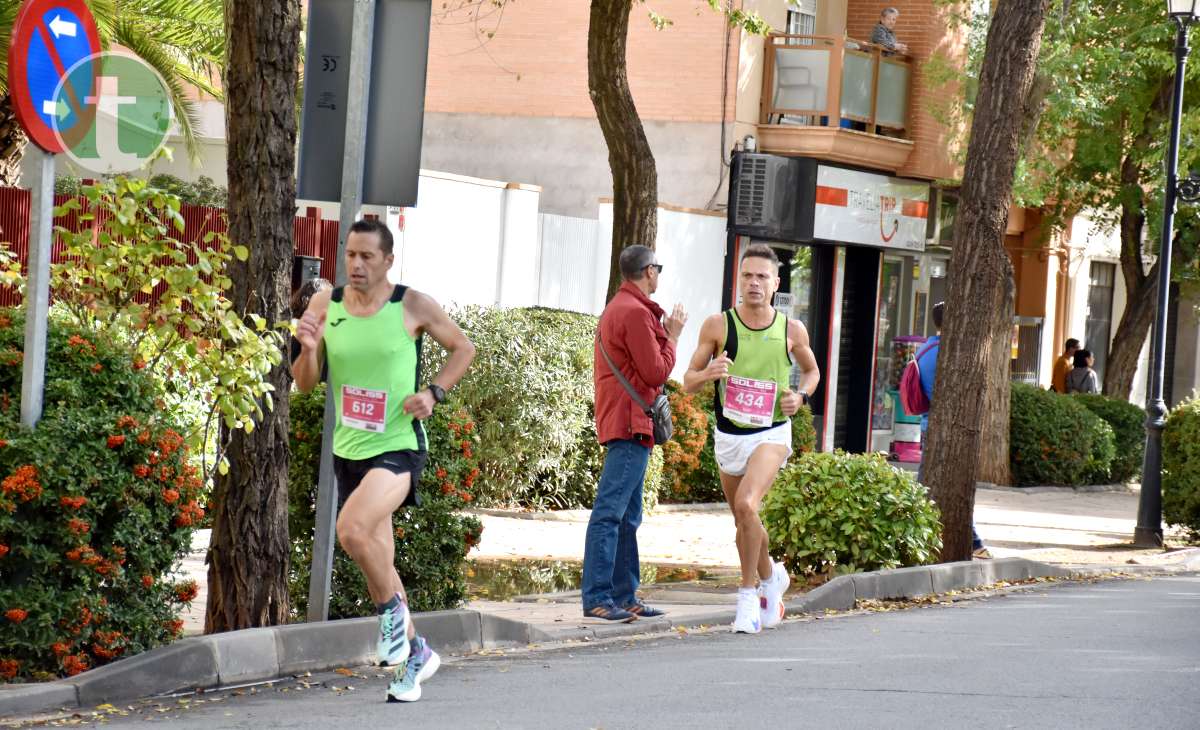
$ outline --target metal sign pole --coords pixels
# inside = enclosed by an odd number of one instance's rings
[[[31,145],[28,153],[35,161],[32,172],[28,267],[28,285],[24,296],[26,314],[20,416],[23,425],[33,428],[41,418],[43,408],[49,299],[50,259],[52,243],[55,156]]]
[[[358,218],[362,195],[374,29],[376,0],[355,0],[351,44],[348,93],[346,100],[346,123],[335,282],[338,287],[345,283],[346,275],[342,266],[350,227]],[[316,508],[316,520],[309,592],[308,621],[324,621],[328,619],[336,517],[336,488],[331,451],[335,417],[332,394],[327,392]]]

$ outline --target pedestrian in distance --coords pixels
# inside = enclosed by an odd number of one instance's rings
[[[585,618],[622,622],[663,615],[663,611],[648,606],[636,596],[640,578],[637,531],[642,519],[643,482],[654,439],[653,421],[642,405],[654,403],[675,366],[677,342],[688,317],[680,304],[669,315],[649,297],[657,290],[663,268],[650,248],[634,244],[622,250],[618,259],[623,282],[601,315],[594,350],[595,423],[598,441],[606,448],[605,460],[586,533],[582,583],[582,607]]]
[[[946,306],[944,302],[938,302],[931,308],[931,316],[936,332],[934,336],[929,338],[915,356],[920,374],[920,383],[928,401],[932,405],[936,380],[937,361],[940,348],[940,338]],[[917,482],[923,484],[926,438],[929,422],[929,410],[922,414],[921,425],[921,460],[918,467]],[[985,545],[972,523],[972,553],[974,558],[983,559],[990,559],[992,555]]]
[[[736,521],[736,545],[742,567],[733,632],[758,633],[764,628],[773,628],[783,619],[783,597],[791,581],[784,566],[771,560],[768,535],[758,514],[763,499],[792,452],[792,415],[808,405],[809,395],[818,386],[820,375],[805,326],[773,309],[773,298],[780,285],[779,260],[769,245],[753,244],[740,257],[738,280],[741,302],[725,312],[709,316],[702,324],[698,345],[684,377],[684,389],[695,394],[707,383],[715,383],[714,410],[716,417],[714,444],[723,492]],[[790,385],[793,363],[800,368],[800,382],[794,390]]]
[[[1067,376],[1073,367],[1074,354],[1082,347],[1079,339],[1071,338],[1065,341],[1063,353],[1056,359],[1052,374],[1052,390],[1061,394],[1067,394]]]
[[[1080,349],[1073,354],[1073,369],[1066,375],[1066,393],[1088,393],[1095,394],[1100,392],[1098,377],[1096,373],[1092,368],[1094,364],[1094,357],[1090,350]]]
[[[396,570],[392,515],[398,508],[418,504],[420,476],[427,459],[426,434],[422,423],[465,374],[474,357],[475,347],[435,300],[424,293],[387,281],[394,259],[392,234],[381,222],[363,219],[352,224],[347,237],[344,263],[349,285],[315,293],[296,328],[301,349],[292,366],[297,387],[304,392],[316,386],[324,364],[328,370],[329,395],[333,398],[336,417],[332,446],[339,507],[336,529],[339,543],[362,571],[379,614],[378,664],[397,667],[386,694],[387,701],[410,702],[421,698],[421,684],[437,671],[441,658],[415,630],[410,619],[405,591]],[[423,336],[428,335],[450,353],[445,365],[427,384],[420,383],[420,353]]]

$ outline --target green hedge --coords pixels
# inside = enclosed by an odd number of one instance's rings
[[[452,390],[448,406],[465,412],[477,422],[479,475],[476,497],[478,505],[538,509],[590,508],[604,460],[604,449],[597,442],[594,427],[593,343],[597,317],[546,308],[515,309],[464,307],[450,314],[477,347],[476,359],[460,384]],[[433,343],[425,349],[422,367],[426,373],[438,372],[447,354]],[[658,477],[646,479],[646,506],[657,504]],[[434,427],[430,429],[431,442],[439,437]],[[651,469],[648,478],[660,472]]]
[[[1141,473],[1146,437],[1146,413],[1143,409],[1124,400],[1097,394],[1076,394],[1072,396],[1109,425],[1113,431],[1115,439],[1115,455],[1110,467],[1107,481],[1111,483],[1125,483]]]
[[[1169,415],[1163,434],[1162,455],[1163,476],[1162,481],[1163,515],[1166,523],[1181,526],[1192,541],[1200,540],[1200,399],[1194,398],[1178,405]]]
[[[44,413],[35,431],[19,425],[19,409],[22,373],[23,324],[20,312],[0,311],[0,682],[68,676],[173,640],[182,633],[181,608],[196,596],[197,584],[172,578],[174,565],[190,551],[192,531],[204,514],[201,480],[188,458],[179,427],[162,406],[162,391],[156,379],[131,358],[127,346],[51,319],[48,334]]]
[[[471,413],[478,425],[481,476],[478,497],[480,505],[540,508],[569,508],[590,505],[603,455],[595,441],[592,420],[592,346],[596,317],[554,310],[465,307],[451,314],[475,345],[478,353],[464,380],[452,391],[448,405]],[[436,373],[445,360],[445,351],[430,342],[422,365],[427,373]]]
[[[1081,485],[1107,482],[1116,451],[1114,431],[1106,422],[1087,408],[1079,398],[1068,397],[1026,384],[1013,383],[1011,393],[1010,430],[1010,462],[1014,484],[1018,486],[1045,485]]]
[[[441,432],[448,436],[453,423],[457,438],[431,439],[429,464],[422,477],[420,488],[422,506],[397,510],[392,524],[397,540],[395,563],[414,611],[424,611],[457,608],[467,596],[465,569],[466,554],[479,541],[483,528],[478,519],[457,512],[471,500],[476,478],[474,423],[460,413],[441,413]],[[319,386],[310,393],[293,392],[291,399],[289,494],[289,531],[293,546],[289,582],[293,613],[300,620],[306,615],[315,517],[315,505],[324,403],[324,386]],[[361,571],[338,545],[335,550],[330,608],[330,619],[375,615]]]
[[[761,515],[777,555],[792,572],[802,574],[872,570],[933,563],[941,547],[939,513],[923,487],[917,484],[911,474],[892,468],[880,454],[848,454],[839,450],[832,453],[807,453],[794,460],[781,473],[765,498]]]

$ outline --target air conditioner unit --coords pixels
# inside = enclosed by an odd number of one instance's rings
[[[804,206],[812,207],[811,199],[806,202],[801,201],[803,183],[810,178],[815,179],[815,162],[804,158],[792,158],[760,153],[736,153],[732,165],[732,183],[730,187],[729,224],[734,233],[759,238],[783,241],[797,241],[811,239],[811,219],[808,225],[809,232],[805,236],[801,230],[801,222],[806,216],[800,215]]]

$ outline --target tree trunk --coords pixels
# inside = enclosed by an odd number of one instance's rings
[[[1143,253],[1143,234],[1146,221],[1145,196],[1142,179],[1145,174],[1157,174],[1152,170],[1146,170],[1141,163],[1151,145],[1157,141],[1161,124],[1166,118],[1173,91],[1173,73],[1162,80],[1139,133],[1122,159],[1120,173],[1123,192],[1120,222],[1121,250],[1121,271],[1127,294],[1125,307],[1112,343],[1084,343],[1090,349],[1110,347],[1106,362],[1103,391],[1106,395],[1127,400],[1131,393],[1140,355],[1154,318],[1157,303],[1158,277],[1157,264],[1147,273]]]
[[[0,100],[0,185],[14,187],[19,185],[21,177],[21,162],[28,140],[15,115],[11,95],[4,95]]]
[[[975,479],[980,482],[1004,486],[1012,485],[1009,438],[1010,426],[1010,416],[1006,389],[1004,408],[985,412],[978,452],[979,455]],[[1003,373],[1007,376],[1012,365],[1006,358],[1003,367]],[[1011,325],[1009,332],[1011,337]]]
[[[250,259],[233,265],[231,298],[239,312],[263,315],[270,327],[288,319],[295,191],[296,96],[298,88],[300,0],[227,0],[226,5],[227,59],[225,79],[228,147],[229,233],[231,240],[250,247]],[[275,390],[274,406],[252,432],[235,431],[229,449],[230,472],[217,482],[209,563],[206,633],[285,623],[289,612],[287,576],[290,547],[288,535],[288,429],[290,372],[283,360],[268,376]]]
[[[630,245],[639,244],[654,248],[657,228],[657,175],[655,162],[628,84],[626,53],[629,18],[633,0],[591,0],[588,39],[589,92],[608,149],[614,196],[611,265],[607,299],[620,287],[621,277],[618,261],[621,250]]]
[[[974,495],[981,456],[988,452],[983,438],[1003,440],[1003,453],[1008,452],[1008,429],[989,430],[989,424],[1008,421],[1010,349],[1015,292],[1011,263],[1003,243],[1023,125],[1037,112],[1028,106],[1049,0],[1008,0],[997,4],[988,34],[965,168],[949,276],[946,318],[937,371],[937,393],[933,401],[925,464],[925,475],[942,515],[943,561],[970,560]]]
[[[1127,288],[1126,305],[1112,341],[1105,367],[1103,393],[1111,397],[1127,400],[1131,394],[1140,356],[1155,317],[1158,289],[1158,264],[1156,263],[1148,274],[1142,275],[1135,288]],[[1122,270],[1129,270],[1130,266],[1122,255]],[[1103,347],[1101,343],[1085,343],[1086,347]],[[1130,277],[1126,276],[1127,283]]]

